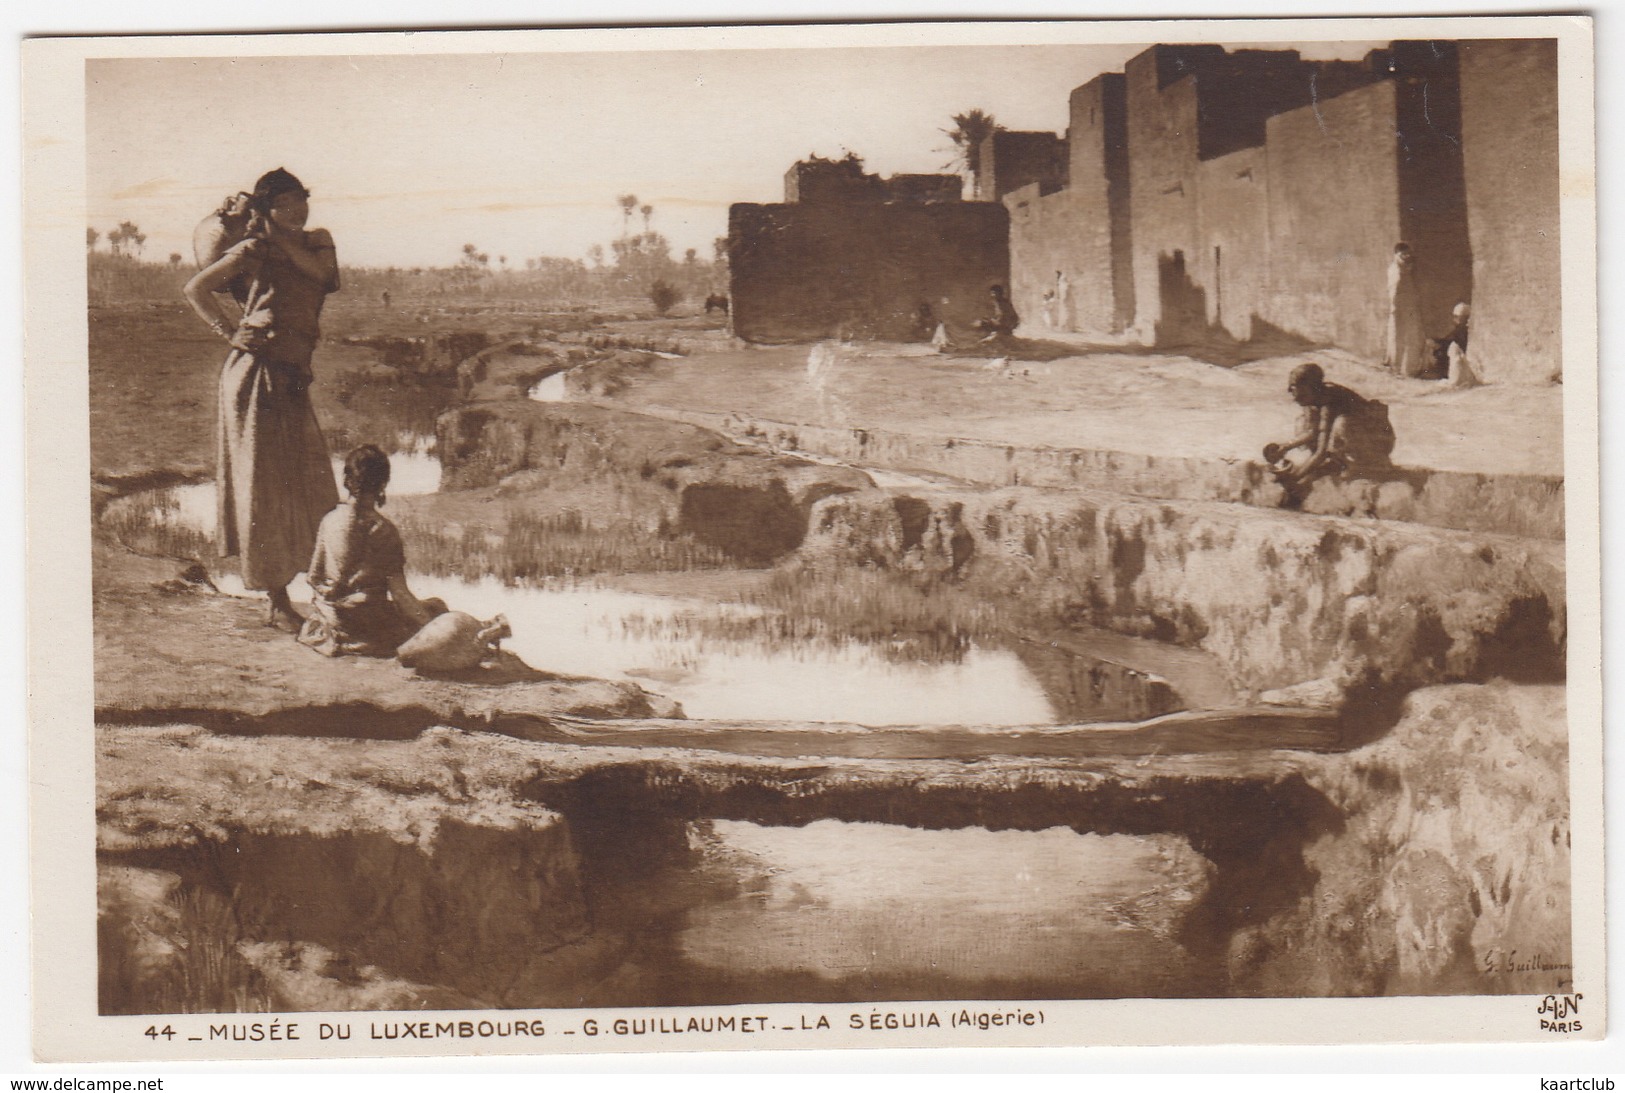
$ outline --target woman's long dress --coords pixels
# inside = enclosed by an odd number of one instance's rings
[[[326,294],[337,285],[322,285],[305,276],[288,259],[262,240],[247,239],[230,249],[251,275],[244,315],[220,375],[217,450],[219,548],[225,556],[240,556],[243,584],[251,590],[273,590],[285,587],[309,562],[321,519],[339,501],[333,470],[309,394],[312,353],[319,337],[319,317]]]
[[[1385,358],[1386,366],[1399,375],[1413,377],[1421,375],[1426,368],[1425,357],[1426,337],[1423,331],[1420,291],[1416,279],[1414,260],[1402,260],[1397,257],[1391,262],[1388,273],[1389,311]]]

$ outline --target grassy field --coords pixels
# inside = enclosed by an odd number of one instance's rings
[[[163,299],[152,284],[142,283],[146,295],[94,296],[88,315],[88,367],[92,474],[124,476],[163,470],[213,473],[218,375],[228,349],[180,299],[178,275],[173,298]],[[413,436],[432,435],[434,418],[456,398],[454,383],[408,380],[380,366],[375,349],[345,342],[360,338],[418,338],[455,331],[482,333],[495,340],[544,330],[597,325],[600,312],[562,312],[545,300],[480,296],[397,301],[388,309],[373,297],[340,293],[331,298],[323,320],[324,342],[317,350],[312,398],[331,448],[339,453],[360,442],[376,443],[390,451],[411,445]]]

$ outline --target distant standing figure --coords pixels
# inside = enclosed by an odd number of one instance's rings
[[[984,334],[983,343],[1005,340],[1012,336],[1019,323],[1019,316],[1008,299],[1003,285],[995,284],[990,287],[989,293],[992,303],[992,313],[990,317],[976,320],[973,325],[976,330]]]
[[[406,584],[404,548],[397,527],[376,510],[385,502],[390,469],[388,456],[372,444],[354,448],[345,459],[343,478],[349,500],[337,505],[322,519],[307,574],[313,593],[312,610],[297,639],[329,657],[345,655],[389,656],[431,620],[447,610],[440,600],[419,601]]]
[[[388,289],[384,289],[381,293],[381,299],[383,307],[386,309],[390,308],[392,299],[390,291]]]
[[[1385,403],[1365,398],[1343,386],[1326,381],[1321,366],[1307,362],[1296,367],[1289,377],[1288,394],[1304,411],[1298,435],[1282,442],[1266,444],[1262,454],[1286,492],[1282,507],[1297,508],[1315,479],[1338,474],[1361,478],[1388,469],[1396,440]],[[1289,460],[1291,452],[1302,448],[1303,456]]]
[[[232,347],[220,374],[217,442],[218,546],[224,556],[240,556],[244,587],[269,592],[268,625],[294,633],[304,621],[291,605],[286,586],[308,563],[320,520],[338,499],[331,466],[309,393],[312,354],[320,336],[318,321],[326,296],[340,287],[334,240],[324,229],[304,230],[309,216],[308,192],[296,177],[279,167],[259,178],[250,199],[251,216],[246,237],[190,280],[183,291],[192,308]],[[240,278],[248,281],[243,313],[238,318],[223,310],[215,295]]]
[[[1419,377],[1425,368],[1424,354],[1425,336],[1422,327],[1422,313],[1420,292],[1417,280],[1415,256],[1408,244],[1401,242],[1395,246],[1388,272],[1389,317],[1386,342],[1385,365],[1400,376]]]
[[[1068,332],[1073,326],[1072,293],[1070,281],[1063,270],[1057,270],[1054,291],[1057,329]]]
[[[939,324],[934,310],[928,301],[920,301],[915,310],[911,326],[912,341],[931,341]]]
[[[819,411],[825,420],[838,420],[844,416],[843,402],[834,391],[832,382],[841,359],[839,342],[833,340],[815,344],[809,352],[806,368],[807,384],[816,402]]]

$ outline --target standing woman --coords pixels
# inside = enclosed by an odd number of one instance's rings
[[[321,519],[339,501],[331,464],[309,394],[312,354],[319,337],[318,321],[326,296],[340,287],[334,242],[324,229],[306,231],[309,193],[294,175],[279,168],[260,177],[251,196],[248,236],[190,280],[183,291],[192,308],[233,347],[222,368],[219,390],[218,475],[219,548],[224,556],[240,556],[244,586],[269,592],[268,626],[296,633],[303,621],[289,601],[287,585],[309,563]],[[218,296],[240,275],[250,284],[240,318],[224,310]]]
[[[1395,246],[1388,272],[1389,317],[1386,342],[1385,365],[1400,376],[1417,377],[1424,371],[1425,335],[1422,326],[1422,309],[1420,289],[1417,280],[1415,255],[1407,243],[1401,242]]]

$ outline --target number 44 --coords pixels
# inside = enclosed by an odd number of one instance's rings
[[[176,1034],[171,1026],[167,1025],[160,1031],[156,1026],[151,1026],[145,1031],[144,1035],[155,1040],[161,1036],[170,1041]]]

